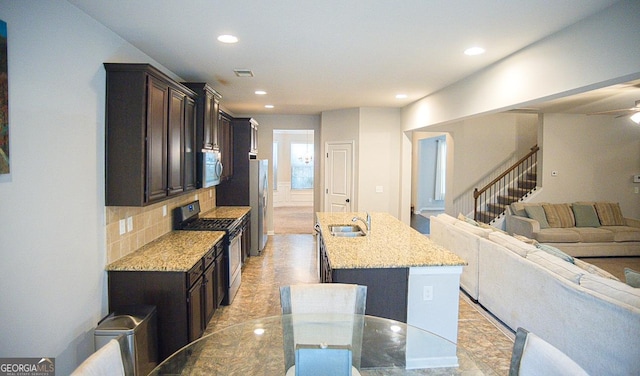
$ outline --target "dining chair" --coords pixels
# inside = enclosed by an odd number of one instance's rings
[[[97,350],[81,363],[73,372],[70,376],[125,376],[122,349],[118,339],[113,339]]]
[[[518,328],[516,334],[509,371],[509,376],[527,376],[532,375],[559,376],[570,375],[575,376],[588,375],[579,365],[563,352],[534,334],[522,328]]]
[[[285,361],[285,367],[288,375],[301,374],[301,370],[295,368],[296,353],[300,357],[300,347],[312,345],[349,346],[351,354],[350,368],[343,369],[340,373],[333,371],[332,375],[359,375],[362,342],[366,301],[367,286],[352,284],[328,283],[318,283],[316,284],[299,284],[280,287],[280,297],[283,316],[283,326]],[[320,330],[312,325],[308,325],[313,318],[308,314],[339,314],[348,315],[348,322],[343,322],[346,317],[342,316],[326,330]],[[309,353],[319,356],[326,356],[327,352],[319,350]],[[318,316],[324,319],[328,316]]]

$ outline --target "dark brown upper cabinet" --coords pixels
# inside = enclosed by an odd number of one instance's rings
[[[106,76],[106,184],[105,201],[107,206],[145,206],[195,188],[195,155],[188,154],[193,151],[194,117],[196,94],[187,87],[176,82],[149,64],[127,64],[105,63]]]
[[[183,84],[191,89],[198,95],[198,101],[196,119],[196,144],[198,148],[219,151],[220,149],[219,126],[219,107],[222,96],[206,83],[200,82],[185,82]]]

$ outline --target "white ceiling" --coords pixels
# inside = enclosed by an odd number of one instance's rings
[[[185,80],[208,82],[223,95],[223,107],[236,114],[314,114],[333,109],[376,106],[401,107],[451,84],[547,36],[613,4],[617,0],[483,0],[280,0],[276,1],[240,0],[109,0],[68,0],[73,4]],[[215,39],[219,34],[234,34],[240,39],[235,45],[223,45]],[[481,44],[487,51],[484,55],[469,57],[463,54],[464,49]],[[236,68],[253,70],[254,78],[238,78],[232,71]],[[256,96],[254,90],[267,90],[266,96]],[[397,93],[408,94],[407,99],[395,99]],[[264,104],[273,104],[275,109],[265,109]],[[556,102],[555,106],[576,106]],[[634,98],[624,107],[633,107]]]

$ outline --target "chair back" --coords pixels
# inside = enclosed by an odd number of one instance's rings
[[[522,328],[518,328],[516,334],[509,372],[509,376],[527,376],[532,375],[559,376],[570,375],[575,376],[588,375],[578,364],[561,351],[555,347],[534,334]]]
[[[329,313],[356,314],[365,314],[367,286],[351,284],[331,283],[320,283],[316,284],[302,284],[280,287],[280,293],[282,312],[284,314]]]
[[[70,376],[125,376],[123,360],[121,349],[118,339],[112,339],[92,354],[79,365]]]
[[[346,346],[351,347],[352,366],[359,370],[361,354],[367,287],[353,284],[326,283],[318,284],[302,284],[280,287],[280,295],[283,316],[283,320],[285,363],[286,370],[294,365],[295,355],[295,349],[297,345],[317,345],[324,342],[329,345]],[[319,331],[317,326],[308,325],[315,320],[312,314],[337,314],[335,322]],[[329,316],[323,315],[319,320],[330,320]],[[339,314],[348,316],[348,322]]]

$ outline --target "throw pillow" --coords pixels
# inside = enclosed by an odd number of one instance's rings
[[[640,272],[638,271],[633,270],[629,268],[625,268],[624,271],[626,283],[631,287],[640,288]]]
[[[575,219],[573,213],[569,204],[548,204],[542,205],[550,228],[566,228],[575,227]]]
[[[562,259],[567,262],[572,263],[574,263],[574,258],[557,248],[546,244],[537,243],[536,246],[539,249],[549,254],[553,255]]]
[[[546,216],[545,212],[542,206],[535,206],[526,206],[525,211],[528,217],[535,220],[539,223],[541,229],[548,228],[550,227],[548,222]]]
[[[594,206],[586,204],[579,204],[575,203],[571,206],[575,217],[576,227],[600,227],[600,222]]]
[[[619,203],[596,202],[595,208],[600,221],[601,225],[606,226],[623,226],[626,224],[620,208]]]
[[[467,217],[461,213],[460,212],[457,218],[460,220],[465,221],[465,222],[475,226],[478,226],[478,222],[472,219]]]

